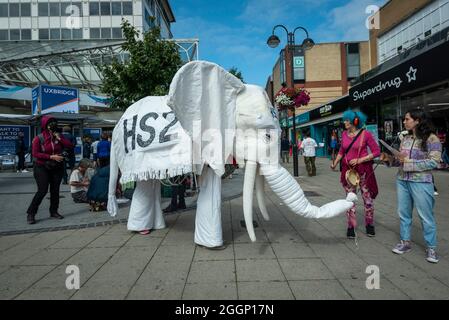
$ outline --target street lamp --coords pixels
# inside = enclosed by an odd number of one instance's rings
[[[276,48],[280,43],[279,37],[274,34],[275,29],[279,27],[284,29],[287,34],[287,51],[289,52],[291,59],[291,78],[290,84],[291,88],[294,88],[294,71],[293,60],[294,56],[295,36],[295,32],[299,29],[303,30],[306,34],[306,37],[300,47],[305,50],[311,49],[315,44],[313,40],[309,36],[308,32],[305,28],[301,27],[296,27],[293,32],[289,32],[284,25],[276,25],[273,29],[272,34],[267,41],[268,46],[272,48]],[[294,176],[297,177],[299,176],[298,169],[298,157],[296,135],[296,105],[293,110],[293,152]],[[287,119],[287,130],[288,128],[288,117]]]

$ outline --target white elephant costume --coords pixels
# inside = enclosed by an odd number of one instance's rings
[[[338,200],[319,207],[314,206],[309,203],[299,185],[294,179],[279,163],[279,124],[276,111],[272,106],[264,89],[258,86],[246,85],[218,65],[204,61],[195,61],[186,64],[177,72],[171,84],[167,103],[175,113],[181,124],[193,141],[193,171],[201,175],[200,192],[197,204],[195,243],[209,247],[219,246],[223,243],[221,223],[221,176],[224,172],[224,165],[231,155],[235,155],[240,166],[245,168],[243,199],[244,216],[248,233],[252,241],[256,241],[252,220],[252,204],[254,187],[256,187],[256,195],[263,218],[269,219],[264,202],[264,177],[271,188],[284,202],[295,213],[308,218],[332,218],[350,209],[357,198],[355,194],[349,194],[346,200]],[[263,157],[268,152],[272,157]]]
[[[191,139],[183,129],[170,108],[166,104],[167,96],[163,97],[147,97],[140,100],[129,107],[118,122],[113,132],[111,150],[111,161],[108,206],[108,211],[114,217],[118,210],[115,192],[119,168],[121,172],[120,182],[123,184],[129,182],[136,182],[136,188],[134,192],[128,219],[128,230],[137,231],[166,228],[161,208],[161,195],[160,180],[192,172],[191,145]]]

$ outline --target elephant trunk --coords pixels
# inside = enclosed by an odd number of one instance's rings
[[[264,171],[264,167],[261,168],[265,176],[267,182],[270,187],[293,212],[304,217],[316,219],[321,218],[331,218],[343,213],[351,208],[358,197],[353,193],[349,193],[346,200],[339,200],[328,203],[320,207],[314,206],[309,202],[305,196],[303,191],[297,182],[286,169],[282,167],[278,167],[278,169]]]

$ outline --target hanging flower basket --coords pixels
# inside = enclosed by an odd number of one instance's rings
[[[287,109],[294,111],[295,107],[307,106],[310,100],[310,93],[306,90],[302,88],[283,88],[276,94],[275,98],[275,102],[280,112]]]

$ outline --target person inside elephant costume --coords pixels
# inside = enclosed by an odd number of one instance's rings
[[[195,223],[194,243],[212,249],[224,249],[221,221],[221,177],[225,172],[226,161],[235,157],[240,168],[245,168],[243,192],[243,209],[247,230],[251,240],[256,241],[253,225],[252,201],[255,187],[257,200],[263,217],[268,221],[269,217],[264,201],[264,179],[270,187],[293,212],[308,218],[331,218],[344,212],[353,206],[353,202],[358,198],[353,194],[349,194],[345,200],[338,200],[319,207],[310,204],[297,182],[279,163],[280,129],[277,112],[272,106],[264,89],[257,86],[244,84],[237,78],[216,64],[204,61],[194,61],[183,66],[174,77],[167,97],[160,97],[174,113],[181,127],[190,139],[191,149],[184,151],[192,153],[184,157],[191,160],[191,171],[200,176]],[[134,181],[156,180],[161,177],[139,173],[140,166],[128,166]],[[122,149],[115,153],[122,163],[127,163],[122,158],[128,158],[131,163],[138,163],[148,167],[153,165],[141,162],[152,158],[141,155],[141,160],[137,161],[131,156]],[[154,203],[160,200],[147,193],[144,203]],[[146,149],[141,152],[159,157],[156,149]],[[146,209],[148,216],[154,214],[155,210]],[[113,149],[117,137],[113,136]],[[130,212],[131,217],[133,209],[133,203]],[[122,135],[117,140],[125,139]]]

